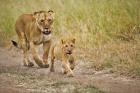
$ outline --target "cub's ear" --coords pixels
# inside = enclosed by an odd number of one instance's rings
[[[75,40],[77,39],[73,38],[71,41],[75,44]]]
[[[53,10],[48,10],[48,13],[54,13]]]
[[[62,38],[61,40],[61,44],[64,44],[64,40]]]

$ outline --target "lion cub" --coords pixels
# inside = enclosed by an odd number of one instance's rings
[[[72,70],[74,69],[75,65],[75,57],[74,53],[75,47],[75,38],[70,39],[70,38],[66,39],[62,39],[58,42],[52,45],[50,52],[52,53],[50,53],[51,55],[51,64],[50,71],[53,72],[54,72],[54,59],[57,59],[62,61],[62,67],[63,73],[68,75],[69,76],[73,76],[73,72]]]

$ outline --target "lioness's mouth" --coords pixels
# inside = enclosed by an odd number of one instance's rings
[[[43,31],[42,33],[46,35],[52,34],[51,33],[51,31]]]
[[[43,33],[43,34],[48,35],[51,33],[50,29],[48,28],[44,28]]]
[[[69,52],[65,54],[71,55],[73,53]]]

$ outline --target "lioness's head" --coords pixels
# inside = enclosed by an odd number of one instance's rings
[[[62,39],[61,41],[62,45],[62,49],[63,53],[67,54],[65,55],[69,55],[73,54],[73,53],[75,46],[75,38],[71,38],[73,39],[65,39],[67,40]]]
[[[34,16],[36,23],[36,24],[41,31],[45,34],[47,35],[51,33],[52,30],[51,29],[52,23],[53,25],[54,16],[54,12],[51,10],[47,11],[42,11],[34,12],[33,16]]]

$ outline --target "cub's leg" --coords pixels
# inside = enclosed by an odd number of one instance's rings
[[[62,72],[63,74],[67,74],[68,72],[68,71],[63,63],[62,64]]]
[[[69,59],[69,63],[71,70],[74,70],[75,66],[75,61],[74,57],[72,57]]]
[[[32,41],[31,43],[30,41],[30,46],[33,58],[38,66],[43,67],[44,67],[43,64],[43,62],[38,53],[37,49],[35,48],[37,48]]]
[[[48,41],[43,43],[43,48],[44,52],[43,57],[44,67],[47,68],[49,67],[48,61],[48,57],[51,44],[51,41]]]
[[[67,76],[73,77],[73,75],[74,77],[73,72],[70,67],[68,62],[65,60],[63,60],[62,67],[64,71],[63,73],[69,75]]]

